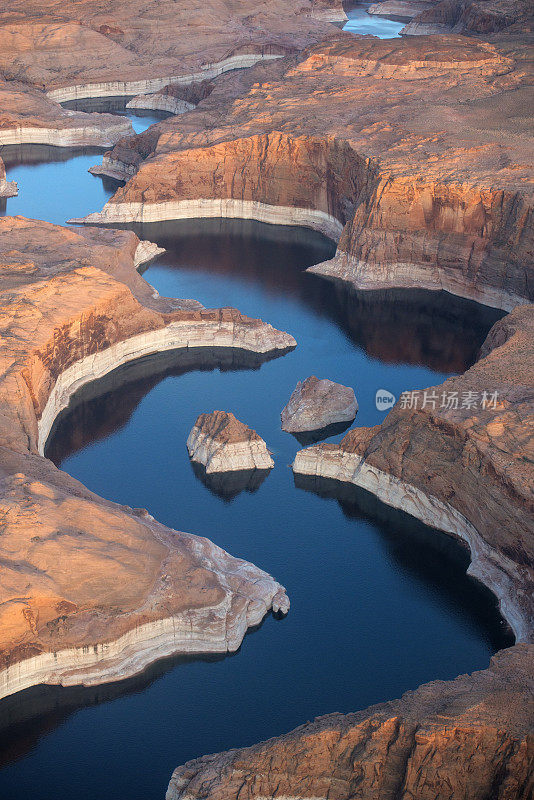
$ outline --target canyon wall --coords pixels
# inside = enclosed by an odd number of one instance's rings
[[[333,139],[322,140],[309,137],[291,137],[275,131],[269,134],[225,142],[212,147],[178,151],[161,158],[156,157],[140,168],[123,189],[119,189],[101,212],[87,217],[84,221],[112,223],[131,221],[142,222],[208,216],[250,217],[283,224],[302,224],[322,231],[333,238],[337,238],[354,207],[354,203],[368,179],[366,163],[345,143]]]
[[[532,270],[534,247],[533,224],[534,191],[529,165],[532,154],[525,104],[531,99],[530,73],[525,43],[520,39],[482,43],[459,37],[428,37],[386,41],[341,36],[270,68],[265,65],[252,85],[229,75],[220,89],[217,81],[192,110],[159,124],[150,136],[119,144],[105,156],[102,172],[130,178],[101,211],[87,216],[86,222],[150,221],[208,216],[237,216],[316,228],[340,243],[335,259],[312,268],[316,274],[349,283],[357,289],[422,288],[445,291],[506,310],[533,299]]]
[[[293,466],[295,473],[347,482],[367,489],[387,504],[404,510],[431,526],[456,536],[468,543],[472,559],[469,572],[489,587],[499,600],[502,612],[519,640],[532,641],[534,626],[534,504],[532,496],[534,477],[532,444],[534,440],[534,372],[529,354],[534,350],[534,307],[522,305],[494,325],[483,347],[480,360],[462,376],[450,378],[441,385],[400,398],[383,423],[375,428],[356,428],[348,432],[339,445],[324,444],[300,451]]]
[[[415,287],[445,291],[489,305],[507,310],[532,298],[532,254],[534,250],[534,218],[532,197],[517,192],[480,188],[467,185],[429,182],[423,177],[406,179],[384,178],[366,201],[361,203],[342,236],[334,259],[311,268],[314,273],[349,283],[357,289],[375,289],[395,287]]]

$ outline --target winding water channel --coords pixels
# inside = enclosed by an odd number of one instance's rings
[[[144,507],[168,526],[207,536],[225,549],[266,569],[286,586],[293,605],[287,619],[267,618],[259,629],[248,634],[238,654],[227,657],[167,660],[125,683],[89,689],[40,687],[16,695],[0,705],[0,794],[1,800],[127,797],[131,800],[162,800],[173,767],[198,755],[252,743],[286,731],[315,716],[334,711],[348,712],[397,695],[423,682],[485,667],[492,653],[512,641],[489,593],[465,575],[468,554],[449,538],[383,506],[366,492],[346,492],[331,484],[295,481],[289,467],[300,443],[280,430],[279,415],[297,381],[313,373],[354,387],[360,406],[356,425],[373,425],[385,418],[373,402],[377,388],[393,392],[430,386],[469,366],[492,323],[502,314],[466,301],[427,292],[352,293],[303,272],[306,267],[331,256],[334,244],[316,233],[249,222],[211,220],[145,225],[139,234],[168,248],[144,275],[161,294],[196,298],[207,306],[233,305],[294,335],[299,345],[292,353],[253,369],[219,352],[193,360],[180,352],[126,367],[84,391],[58,421],[46,455],[93,490],[121,503]],[[6,159],[9,179],[19,181],[20,197],[8,200],[4,212],[60,222],[100,208],[115,187],[86,172],[100,158],[92,152],[23,147],[0,151]],[[199,412],[217,409],[233,411],[239,419],[256,428],[274,454],[275,468],[259,487],[206,484],[189,463],[184,441]],[[138,130],[155,120],[134,118]]]

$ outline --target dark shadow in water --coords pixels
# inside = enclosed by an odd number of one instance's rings
[[[459,614],[464,614],[467,605],[477,626],[485,630],[494,651],[512,646],[515,640],[513,633],[502,616],[500,630],[495,627],[495,618],[500,615],[496,598],[487,587],[467,574],[470,558],[469,549],[463,541],[436,529],[430,528],[409,514],[385,504],[370,492],[360,487],[331,479],[294,474],[294,487],[337,501],[346,517],[353,520],[370,520],[376,528],[390,557],[394,559],[402,569],[420,583],[432,585],[434,591],[439,597],[440,604],[452,608]]]
[[[333,257],[336,244],[312,232],[301,228],[275,226],[244,220],[186,220],[123,226],[134,230],[141,238],[154,241],[168,250],[156,263],[179,269],[185,267],[263,285],[269,293],[297,297],[317,313],[334,321],[356,345],[364,349],[369,355],[386,363],[401,363],[425,366],[442,373],[459,374],[473,364],[488,331],[505,313],[444,292],[404,289],[356,291],[338,282],[331,282],[305,271],[307,267]],[[287,269],[290,261],[301,268]],[[234,259],[237,248],[241,258]]]
[[[146,356],[119,367],[100,379],[86,384],[72,396],[68,407],[59,414],[50,433],[46,447],[46,456],[58,466],[69,456],[95,441],[103,439],[125,426],[142,399],[167,376],[179,376],[191,371],[210,371],[216,369],[221,371],[256,370],[269,360],[284,355],[284,351],[260,354],[234,348],[214,347],[180,349]]]
[[[23,144],[19,145],[7,145],[0,148],[0,154],[7,168],[23,164],[30,165],[64,162],[71,160],[73,157],[83,155],[100,155],[108,148],[88,147],[64,147],[41,144]]]
[[[356,291],[336,282],[331,288],[336,308],[332,315],[344,329],[349,337],[371,356],[385,363],[418,364],[446,374],[461,374],[476,361],[480,348],[493,324],[503,317],[505,312],[478,304],[444,292],[433,292],[424,290],[394,289],[370,291]],[[317,276],[309,276],[321,281]]]
[[[354,419],[346,422],[333,423],[327,426],[317,429],[311,431],[292,433],[295,439],[303,446],[308,446],[323,440],[343,433],[349,429],[354,422]]]
[[[128,96],[119,96],[95,98],[84,98],[76,100],[66,101],[61,104],[63,108],[86,113],[107,113],[122,116],[127,116],[133,114],[139,117],[149,117],[164,120],[174,115],[170,112],[150,109],[127,109],[127,104],[135,95]]]
[[[177,666],[198,663],[215,663],[238,656],[247,639],[260,631],[267,617],[271,616],[280,621],[284,616],[270,612],[259,624],[248,629],[241,646],[234,652],[230,653],[171,656],[157,660],[137,675],[121,680],[89,687],[80,685],[67,687],[46,685],[37,685],[0,700],[0,769],[24,756],[34,748],[41,738],[63,724],[70,715],[86,707],[95,706],[129,695],[140,693]]]
[[[212,493],[226,502],[229,502],[237,497],[241,492],[245,491],[251,493],[256,493],[272,470],[266,469],[253,469],[207,474],[204,465],[191,461],[191,466],[195,475]]]

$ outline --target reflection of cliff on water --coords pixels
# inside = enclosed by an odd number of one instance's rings
[[[335,283],[332,290],[339,307],[337,318],[352,339],[360,345],[370,355],[386,363],[420,364],[444,373],[455,374],[461,373],[474,363],[487,333],[494,323],[505,313],[443,292],[396,289],[377,291],[353,291]]]
[[[161,659],[150,665],[139,674],[119,681],[92,686],[60,686],[38,685],[10,696],[0,701],[0,768],[24,756],[33,749],[41,738],[65,722],[69,716],[83,708],[94,706],[143,691],[174,668],[199,663],[215,663],[238,656],[246,639],[258,632],[265,622],[265,618],[259,624],[248,629],[242,644],[237,651],[227,653],[172,656]]]
[[[270,473],[270,469],[256,469],[240,470],[216,473],[207,473],[203,464],[191,461],[191,466],[195,475],[213,494],[227,502],[229,502],[239,495],[243,491],[254,493],[259,489],[264,481]]]
[[[302,301],[318,313],[333,320],[353,341],[370,355],[386,363],[400,363],[425,366],[442,373],[461,373],[473,363],[490,328],[504,313],[443,292],[405,289],[354,291],[339,283],[332,283],[305,271],[308,266],[332,257],[335,251],[334,243],[310,231],[289,227],[262,225],[252,221],[206,219],[129,225],[141,238],[155,241],[168,251],[156,263],[166,268],[187,268],[259,284],[272,295],[290,295]],[[241,258],[235,262],[236,240]]]
[[[117,96],[89,98],[84,98],[68,101],[61,103],[63,108],[86,113],[107,113],[122,116],[129,116],[133,114],[137,117],[150,117],[158,119],[166,119],[173,115],[169,112],[150,109],[127,109],[127,104],[135,95],[128,96]]]
[[[126,364],[111,372],[99,380],[87,384],[73,395],[68,407],[58,415],[49,437],[45,455],[57,464],[92,442],[103,439],[127,424],[139,403],[160,381],[169,376],[176,377],[191,371],[210,371],[216,369],[222,371],[255,370],[271,358],[283,355],[279,350],[274,354],[259,354],[234,348],[212,347],[201,347],[176,350],[147,356]]]
[[[88,147],[65,147],[42,144],[21,144],[19,145],[6,145],[0,148],[0,154],[7,168],[17,165],[24,164],[30,165],[50,163],[66,162],[77,156],[84,155],[93,155],[97,156],[102,154],[106,148]],[[117,181],[114,186],[118,186]]]
[[[426,525],[404,512],[386,505],[371,493],[359,487],[332,479],[294,474],[295,487],[337,501],[346,517],[355,520],[371,520],[379,534],[389,556],[414,579],[432,588],[438,603],[445,605],[461,618],[470,617],[473,625],[482,628],[495,651],[513,645],[514,637],[502,617],[500,629],[496,628],[497,604],[495,598],[487,588],[466,573],[470,560],[468,548],[462,541]]]

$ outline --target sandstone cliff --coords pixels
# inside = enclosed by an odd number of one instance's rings
[[[257,432],[238,420],[231,412],[214,411],[210,414],[201,414],[197,419],[187,440],[187,449],[192,460],[203,465],[207,474],[252,470],[263,470],[270,469],[275,465],[264,441]]]
[[[447,291],[507,310],[532,298],[533,224],[532,150],[528,135],[528,105],[531,100],[530,72],[525,41],[512,37],[483,41],[454,37],[422,37],[386,41],[340,36],[336,41],[312,47],[280,73],[280,64],[269,82],[267,66],[261,82],[221,94],[215,89],[197,108],[159,125],[149,152],[125,159],[122,150],[112,151],[110,161],[127,161],[132,178],[101,211],[89,216],[86,221],[122,222],[206,216],[238,216],[317,228],[339,242],[336,258],[313,268],[313,272],[363,288],[418,287]]]
[[[472,562],[470,572],[491,588],[500,601],[501,609],[519,640],[532,640],[534,628],[534,456],[534,371],[530,354],[534,348],[534,307],[526,306],[517,308],[493,327],[483,347],[480,360],[462,376],[450,378],[442,385],[401,398],[380,427],[351,429],[339,445],[323,444],[299,452],[293,464],[296,473],[332,478],[366,488],[390,506],[401,508],[432,526],[465,540],[471,551]]]

